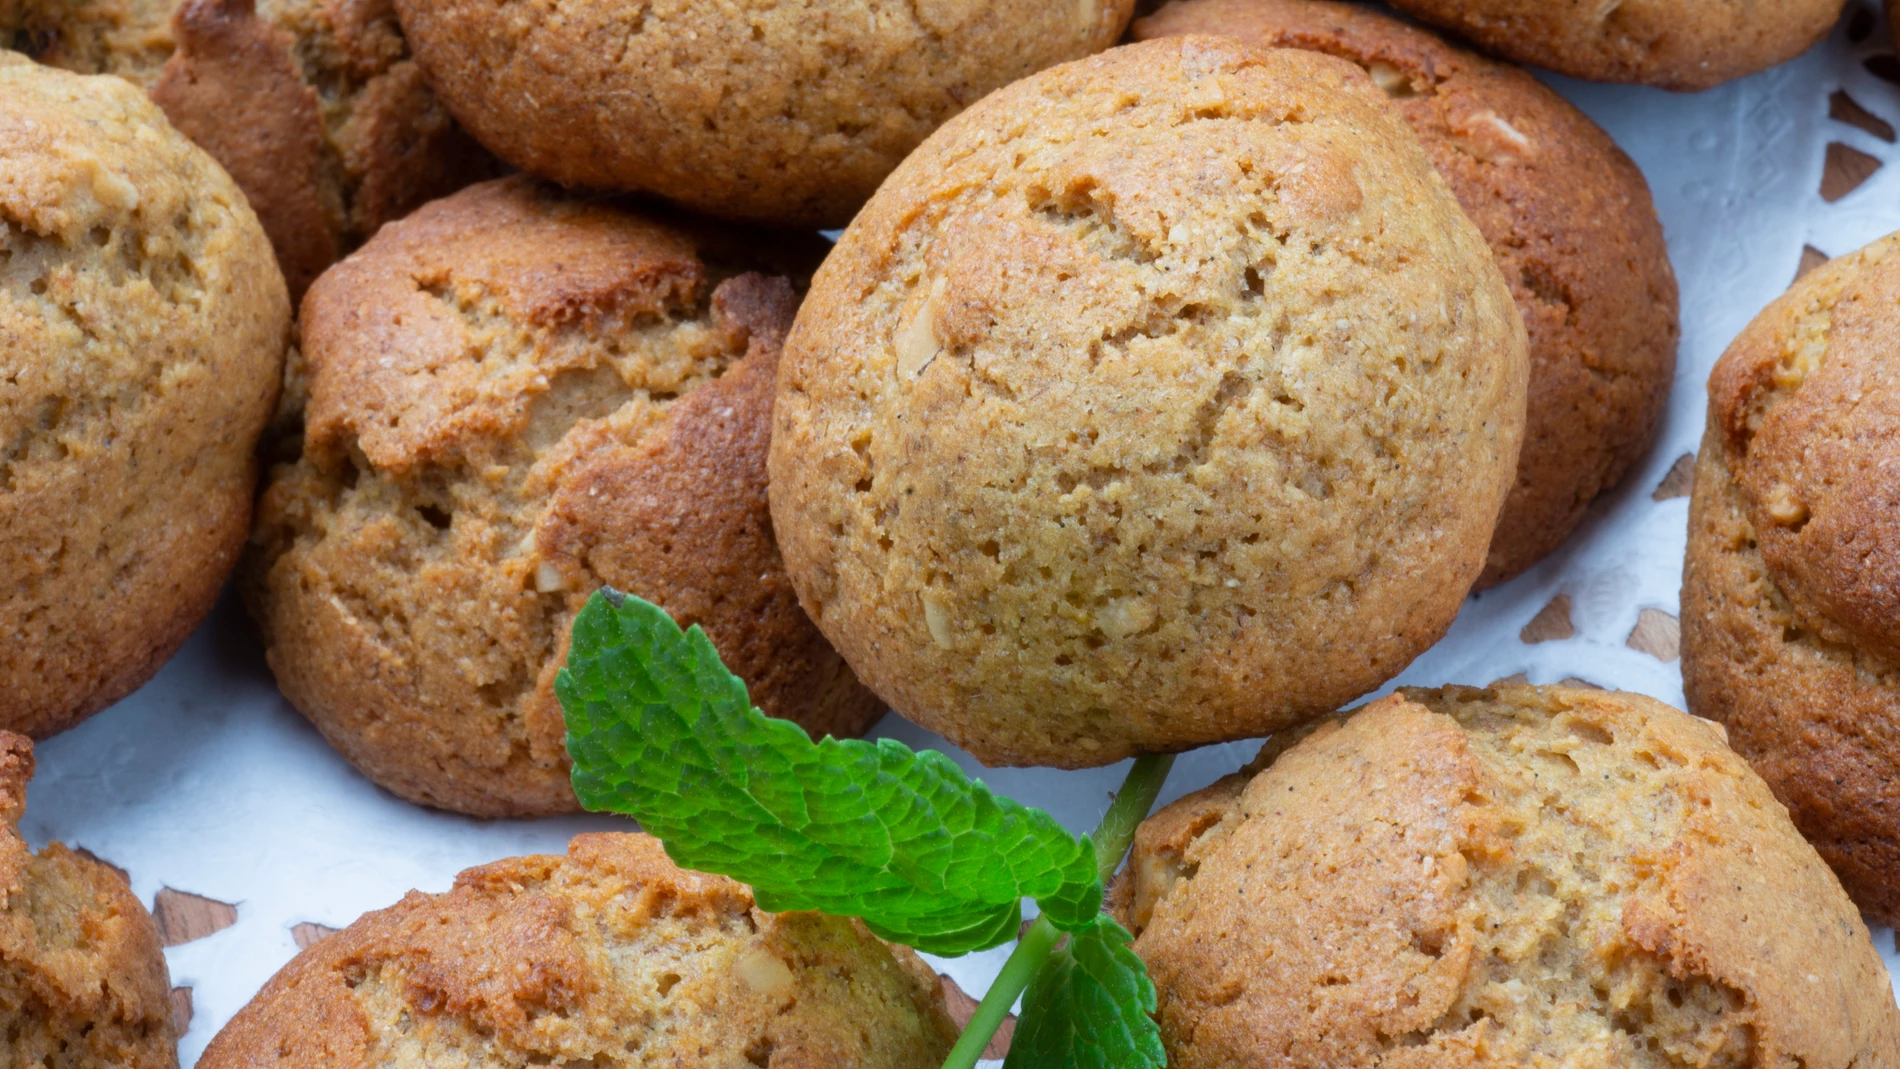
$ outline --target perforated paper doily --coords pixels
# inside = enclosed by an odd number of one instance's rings
[[[1682,286],[1683,338],[1674,393],[1656,448],[1619,491],[1605,497],[1569,545],[1520,579],[1471,600],[1447,639],[1401,676],[1402,684],[1483,683],[1522,672],[1537,684],[1575,678],[1683,704],[1674,624],[1686,530],[1687,464],[1703,429],[1706,375],[1728,342],[1817,255],[1845,253],[1900,227],[1900,171],[1892,124],[1900,124],[1900,68],[1867,0],[1826,44],[1787,66],[1694,97],[1550,79],[1558,89],[1601,123],[1643,168],[1653,189]],[[483,823],[419,809],[382,793],[353,772],[279,696],[242,610],[229,597],[150,686],[79,728],[44,744],[23,830],[36,845],[55,838],[87,849],[127,870],[136,892],[161,915],[178,1004],[191,1017],[180,1054],[191,1067],[209,1039],[300,946],[413,889],[443,890],[461,868],[524,852],[558,852],[576,831],[626,827],[606,817]],[[1086,772],[1007,770],[982,773],[997,790],[1049,810],[1077,831],[1093,826],[1123,772],[1115,768]],[[1180,759],[1168,798],[1207,784],[1251,756],[1251,744],[1212,747]],[[937,964],[970,992],[982,992],[1007,953],[1001,950]],[[943,744],[892,716],[880,729],[913,745]],[[1876,932],[1876,942],[1900,978],[1892,932]]]

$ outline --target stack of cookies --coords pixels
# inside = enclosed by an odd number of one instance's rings
[[[1685,682],[1698,719],[1634,696],[1526,686],[1405,693],[1341,715],[1443,637],[1469,594],[1535,568],[1647,452],[1675,374],[1678,287],[1644,177],[1601,128],[1514,63],[1694,91],[1785,61],[1827,31],[1843,2],[1393,0],[1489,55],[1363,5],[1307,0],[1135,0],[787,0],[781,3],[432,0],[0,0],[0,174],[0,625],[0,727],[43,738],[118,700],[157,671],[234,573],[283,694],[367,779],[410,802],[484,818],[578,812],[556,683],[580,609],[604,587],[639,595],[704,633],[763,710],[818,737],[861,735],[892,707],[989,764],[1077,768],[1272,734],[1256,765],[1152,818],[1116,890],[1156,984],[1171,1065],[1797,1065],[1859,1069],[1900,1064],[1900,1017],[1862,919],[1900,921],[1900,368],[1892,355],[1900,261],[1893,238],[1812,275],[1737,341],[1712,380],[1684,594]],[[414,895],[302,954],[210,1046],[202,1065],[939,1065],[957,1036],[933,974],[855,920],[761,910],[743,884],[675,866],[651,837],[607,834],[465,872],[445,895]],[[30,1064],[175,1065],[151,920],[119,883],[58,846],[34,858],[19,842],[0,894],[0,1033]],[[16,774],[7,823],[18,823],[31,746],[0,735]]]

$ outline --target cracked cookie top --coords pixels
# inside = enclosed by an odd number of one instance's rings
[[[551,1065],[659,1069],[687,1066],[831,1066],[858,1069],[934,1069],[956,1039],[934,972],[907,948],[887,946],[855,920],[805,913],[772,914],[757,909],[748,888],[727,878],[680,869],[669,862],[658,840],[634,833],[577,836],[564,856],[516,857],[465,871],[444,895],[416,893],[320,941],[286,966],[214,1040],[198,1064],[205,1069],[274,1066],[286,1069],[425,1069],[448,1064],[514,1069]]]
[[[63,1069],[177,1069],[167,969],[155,923],[121,874],[88,854],[54,843],[35,854],[17,831],[35,765],[32,744],[22,736],[0,730],[0,1036],[4,1036],[8,1065],[59,1066]]]
[[[1699,91],[1770,67],[1795,57],[1819,41],[1838,20],[1845,0],[1779,0],[1739,3],[1730,0],[1611,0],[1591,3],[1547,0],[1391,0],[1395,8],[1466,37],[1492,53],[1581,78],[1609,82],[1636,82],[1679,91]]]
[[[1495,1065],[1656,1069],[1804,1065],[1812,1069],[1863,1069],[1900,1060],[1900,1019],[1885,970],[1856,909],[1756,774],[1721,741],[1720,728],[1639,696],[1553,686],[1401,692],[1271,749],[1251,768],[1156,814],[1139,831],[1129,870],[1137,945],[1159,988],[1159,1017],[1174,1069],[1237,1065],[1433,1067]]]
[[[815,279],[781,366],[771,482],[775,524],[805,607],[864,679],[901,711],[991,763],[1089,766],[1144,752],[1266,734],[1373,690],[1443,633],[1479,570],[1517,460],[1527,371],[1523,327],[1489,252],[1409,132],[1358,67],[1309,52],[1256,50],[1221,38],[1185,37],[1134,45],[1046,72],[996,93],[946,126],[905,163],[854,222]]]
[[[210,157],[179,135],[139,89],[117,78],[76,76],[0,51],[0,140],[7,158],[0,180],[0,479],[0,637],[0,726],[42,738],[115,701],[151,677],[210,608],[244,540],[255,476],[252,451],[276,398],[289,327],[289,300],[264,233],[240,191]]]
[[[301,457],[276,469],[261,504],[247,587],[284,693],[367,775],[404,798],[486,817],[572,811],[562,714],[552,690],[573,615],[602,584],[643,596],[705,630],[762,708],[819,734],[860,734],[883,711],[803,615],[780,562],[766,502],[765,465],[775,363],[797,301],[790,281],[737,269],[774,262],[774,240],[661,221],[607,200],[565,194],[526,176],[474,186],[392,225],[313,286],[302,320],[305,402]]]
[[[1677,284],[1644,176],[1603,130],[1567,101],[1526,72],[1455,47],[1432,33],[1361,5],[1308,0],[1178,0],[1134,25],[1136,39],[1212,32],[1264,47],[1297,47],[1338,56],[1366,69],[1424,145],[1438,171],[1486,239],[1515,298],[1529,335],[1531,367],[1528,419],[1517,479],[1495,532],[1480,589],[1511,579],[1560,546],[1597,498],[1646,453],[1669,396],[1679,335]]]
[[[535,0],[394,0],[418,58],[449,108],[490,150],[517,167],[572,186],[650,192],[710,215],[788,225],[843,226],[898,163],[937,126],[990,91],[1049,66],[1109,47],[1127,25],[1135,0],[775,0],[766,4],[727,0]]]

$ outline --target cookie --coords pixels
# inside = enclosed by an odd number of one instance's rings
[[[1900,234],[1812,271],[1758,317],[1732,344],[1711,375],[1708,429],[1697,461],[1682,598],[1684,687],[1692,712],[1726,723],[1735,746],[1758,770],[1874,923],[1900,925],[1900,355],[1900,315]]]
[[[17,832],[34,766],[32,744],[24,737],[0,730],[0,1036],[5,1036],[5,1064],[12,1066],[57,1066],[63,1069],[177,1069],[176,1039],[170,1017],[169,978],[154,921],[120,875],[103,863],[55,843],[35,855]]]
[[[1293,47],[1325,52],[1366,68],[1416,134],[1464,209],[1488,242],[1529,332],[1531,367],[1527,429],[1515,484],[1506,502],[1478,587],[1504,582],[1532,566],[1564,542],[1598,495],[1616,484],[1649,447],[1672,385],[1679,333],[1677,287],[1659,222],[1643,175],[1602,130],[1568,102],[1523,71],[1455,48],[1432,34],[1360,6],[1311,0],[1177,0],[1134,26],[1137,39],[1215,32],[1263,47]]]
[[[8,366],[0,378],[0,649],[0,727],[39,737],[64,729],[130,692],[154,674],[208,611],[245,541],[255,478],[253,450],[276,397],[289,326],[289,303],[267,239],[241,194],[212,159],[175,132],[142,92],[117,78],[75,76],[0,52],[0,144],[7,146],[0,204],[0,342]]]
[[[393,224],[313,286],[300,320],[307,398],[301,460],[276,468],[262,500],[246,587],[281,689],[340,751],[377,783],[412,801],[488,817],[573,812],[562,712],[552,688],[574,615],[603,584],[649,598],[686,624],[700,623],[764,711],[797,721],[817,736],[862,734],[883,711],[801,611],[774,544],[764,482],[775,364],[797,302],[786,279],[741,272],[721,239],[519,177],[478,185]]]
[[[411,894],[394,907],[370,914],[301,953],[211,1042],[199,1069],[350,1069],[477,1065],[494,1069],[555,1065],[678,1066],[850,1066],[856,1069],[936,1069],[956,1039],[934,974],[912,951],[882,943],[857,921],[808,913],[766,914],[741,883],[674,867],[655,839],[637,834],[594,834],[575,838],[566,855],[513,858],[463,872],[445,895]]]
[[[1900,1065],[1900,1009],[1868,930],[1836,880],[1748,765],[1722,743],[1719,728],[1640,696],[1581,689],[1506,687],[1401,692],[1263,755],[1264,770],[1233,777],[1154,816],[1139,832],[1134,856],[1136,947],[1158,985],[1160,1025],[1172,1069],[1235,1065],[1653,1067],[1802,1065],[1815,1069]]]
[[[432,83],[461,122],[504,161],[567,185],[650,192],[712,215],[790,225],[842,226],[906,155],[940,124],[988,92],[1053,64],[1107,48],[1121,35],[1134,0],[786,0],[766,5],[678,0],[633,4],[604,0],[496,4],[488,0],[396,0],[405,28]]]
[[[217,158],[244,190],[271,237],[295,301],[324,269],[393,219],[476,180],[499,174],[499,165],[453,122],[411,57],[389,0],[26,0],[32,7],[21,39],[40,62],[82,72],[121,74],[148,88],[176,126]]]
[[[1444,633],[1480,569],[1517,462],[1527,370],[1523,327],[1490,254],[1410,133],[1358,67],[1308,51],[1260,51],[1221,37],[1179,37],[1133,45],[1042,73],[991,95],[944,127],[895,173],[848,229],[814,281],[781,365],[770,486],[779,540],[805,608],[866,682],[901,712],[991,764],[1099,766],[1132,754],[1266,735],[1375,689]]]
[[[1770,68],[1795,57],[1823,39],[1840,15],[1846,0],[1777,0],[1771,3],[1736,3],[1731,0],[1633,0],[1588,4],[1575,0],[1391,0],[1392,6],[1419,19],[1457,33],[1504,58],[1595,81],[1645,84],[1678,91],[1699,91]]]

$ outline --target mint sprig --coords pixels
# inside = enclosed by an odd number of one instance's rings
[[[1023,996],[1023,1010],[1003,1069],[1038,1069],[1055,1065],[1080,1069],[1163,1069],[1167,1058],[1152,1017],[1157,1007],[1156,992],[1143,964],[1130,947],[1132,936],[1109,916],[1099,914],[1091,928],[1073,935],[1055,951],[1030,982]]]
[[[1103,888],[1165,781],[1172,757],[1139,758],[1099,830],[1099,843],[1071,837],[1049,814],[992,794],[939,752],[914,752],[896,741],[812,740],[796,725],[761,714],[698,626],[683,632],[663,610],[639,598],[601,590],[575,619],[568,661],[555,683],[566,714],[575,791],[586,808],[632,815],[684,867],[723,874],[749,884],[760,907],[773,912],[807,910],[860,918],[879,935],[932,953],[955,955],[1005,944],[1020,927],[1022,899],[1035,898],[1042,914],[1023,936],[944,1066],[965,1069],[973,1065],[1018,996],[1028,989],[1009,1069],[1159,1069],[1166,1063],[1154,1021],[1155,991],[1124,930],[1100,913]]]
[[[685,632],[661,609],[644,600],[607,593],[594,596],[576,619],[567,667],[557,677],[556,690],[566,710],[575,789],[584,807],[634,815],[683,867],[726,874],[752,886],[760,907],[773,912],[807,910],[860,918],[881,936],[935,953],[955,955],[1006,944],[1021,924],[1021,899],[1032,896],[1059,929],[1082,930],[1099,912],[1102,893],[1091,843],[1076,840],[1049,815],[995,795],[937,751],[917,753],[892,740],[811,740],[796,724],[767,717],[751,706],[743,682],[728,671],[699,627]]]

